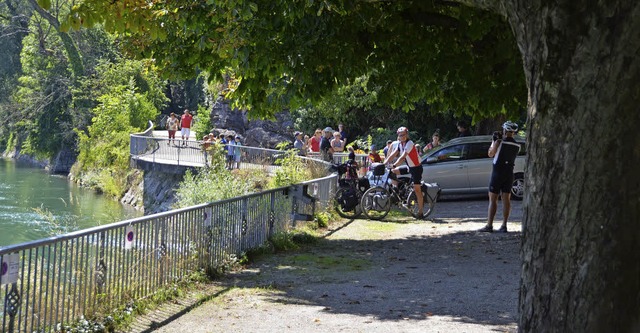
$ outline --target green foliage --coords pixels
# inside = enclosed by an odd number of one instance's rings
[[[303,160],[298,158],[296,149],[289,149],[291,150],[284,151],[282,156],[275,162],[281,166],[276,171],[274,177],[271,179],[269,187],[274,188],[292,185],[311,179],[311,171],[306,166]]]
[[[199,105],[197,111],[196,116],[194,116],[194,123],[191,128],[195,131],[197,140],[201,140],[204,136],[209,134],[212,128],[210,113],[210,109],[203,106]]]
[[[84,184],[92,184],[95,188],[115,197],[121,196],[126,188],[126,181],[129,170],[129,134],[142,131],[146,127],[148,120],[155,119],[158,114],[157,105],[161,105],[165,98],[160,96],[161,92],[161,81],[140,62],[125,61],[117,64],[105,64],[98,66],[99,73],[95,79],[95,84],[101,87],[102,95],[97,97],[97,105],[93,110],[94,116],[86,132],[77,130],[78,140],[78,159],[74,169]],[[118,68],[123,69],[118,76]]]
[[[270,241],[273,245],[275,250],[281,252],[285,251],[296,250],[300,247],[293,239],[293,234],[288,232],[283,232],[275,235],[271,237]]]
[[[252,183],[250,179],[235,177],[230,171],[225,168],[225,157],[221,146],[216,144],[211,152],[212,154],[210,166],[200,170],[199,174],[194,174],[189,171],[186,173],[183,180],[176,191],[177,207],[186,207],[219,200],[241,196],[252,192]]]
[[[71,116],[68,106],[71,101],[68,63],[64,54],[62,42],[57,34],[45,34],[42,29],[50,29],[47,23],[32,18],[28,25],[34,32],[24,37],[20,60],[23,74],[18,78],[18,86],[14,87],[11,102],[15,108],[11,113],[11,117],[7,117],[7,122],[2,125],[5,133],[15,132],[19,133],[16,146],[24,153],[31,154],[41,157],[50,157],[64,145],[73,145],[73,137]]]
[[[476,119],[520,110],[526,104],[526,90],[521,61],[511,30],[502,16],[466,6],[457,2],[409,1],[398,2],[368,1],[361,2],[335,1],[241,0],[226,2],[152,1],[154,5],[88,0],[76,7],[74,15],[82,15],[106,21],[107,30],[123,32],[125,45],[131,52],[143,57],[151,55],[168,74],[191,78],[195,68],[207,69],[213,80],[229,80],[227,96],[234,98],[239,106],[253,107],[252,114],[256,116],[268,116],[286,106],[294,108],[316,102],[363,76],[369,76],[362,86],[364,91],[376,93],[370,97],[378,104],[393,109],[413,110],[418,103],[426,103],[453,115],[473,114]],[[372,102],[363,98],[363,104]]]
[[[245,179],[250,183],[250,187],[255,190],[254,191],[258,192],[263,190],[268,189],[269,181],[270,177],[268,173],[261,169],[254,169],[250,168],[248,169],[236,169],[232,171],[233,176]]]
[[[331,215],[329,213],[325,212],[319,212],[321,213],[317,213],[314,217],[314,219],[317,223],[318,227],[323,228],[329,227],[328,226],[331,219]]]

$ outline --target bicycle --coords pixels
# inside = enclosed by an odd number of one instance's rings
[[[389,212],[393,205],[406,210],[415,218],[423,218],[429,216],[433,210],[440,194],[440,188],[438,184],[434,183],[421,183],[424,203],[423,212],[423,216],[419,216],[418,211],[418,207],[417,196],[413,188],[413,184],[410,175],[402,175],[397,177],[398,183],[397,188],[390,185],[391,170],[381,163],[373,163],[371,166],[373,181],[376,186],[370,188],[362,194],[361,205],[362,211],[369,219],[380,220],[384,218]]]
[[[362,213],[361,205],[360,204],[363,193],[369,188],[369,181],[365,178],[358,178],[357,173],[353,166],[349,162],[341,164],[332,164],[332,170],[337,171],[339,176],[338,181],[338,189],[335,194],[334,207],[337,213],[342,217],[352,219],[359,217]],[[348,173],[348,177],[342,177]]]

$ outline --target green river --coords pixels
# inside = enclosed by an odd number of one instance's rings
[[[40,169],[19,165],[9,160],[0,159],[0,247],[39,239],[61,234],[67,232],[110,223],[136,217],[142,216],[142,213],[88,189],[82,188],[70,182],[64,176],[53,176]]]

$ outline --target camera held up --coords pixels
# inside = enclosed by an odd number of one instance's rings
[[[492,140],[494,141],[501,140],[502,138],[502,132],[498,131],[494,131],[496,132],[493,132],[493,135]]]

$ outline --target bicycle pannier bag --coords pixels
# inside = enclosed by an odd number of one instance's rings
[[[344,211],[350,211],[354,209],[358,204],[358,198],[354,189],[350,188],[342,192],[342,193],[341,197],[337,199],[343,210]]]
[[[370,184],[369,179],[363,177],[358,179],[358,187],[360,191],[364,193],[366,190],[370,188]]]
[[[384,175],[386,170],[385,169],[385,165],[382,163],[372,163],[371,165],[371,169],[373,173],[373,175],[378,176]]]

